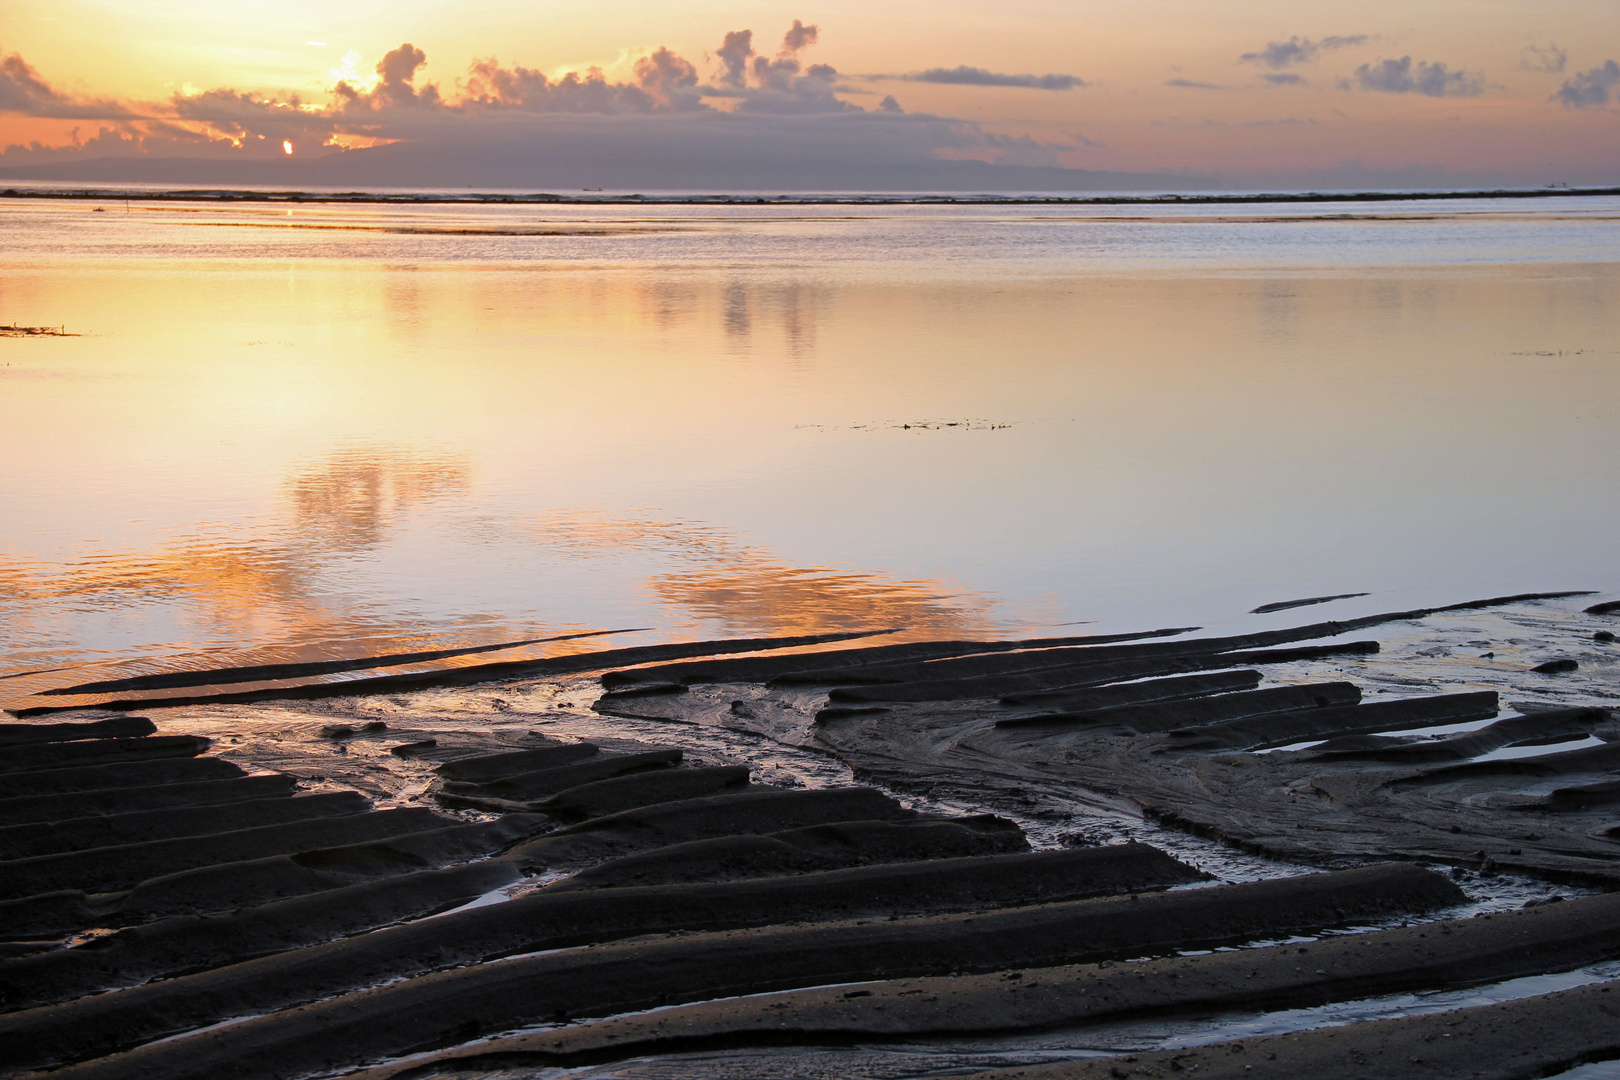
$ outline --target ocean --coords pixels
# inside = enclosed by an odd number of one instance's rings
[[[61,331],[0,336],[0,668],[13,673],[114,660],[169,657],[209,666],[259,657],[327,658],[610,630],[612,646],[682,639],[898,628],[915,637],[1077,634],[1188,625],[1262,629],[1301,614],[1251,615],[1256,606],[1314,595],[1369,593],[1312,611],[1331,618],[1546,589],[1620,590],[1620,197],[1100,205],[871,200],[673,203],[311,202],[0,198],[0,324]]]

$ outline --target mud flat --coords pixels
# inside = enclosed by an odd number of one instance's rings
[[[1549,593],[1212,638],[1183,627],[1098,638],[887,643],[851,635],[703,642],[511,660],[471,650],[337,661],[297,671],[251,665],[30,685],[0,736],[0,1076],[77,1077],[536,1076],[599,1065],[635,1076],[770,1050],[735,1075],[794,1075],[796,1055],[903,1043],[920,1073],[997,1065],[983,1076],[1400,1075],[1536,1076],[1620,1054],[1620,1007],[1606,979],[1620,975],[1620,753],[1612,603]],[[1307,1017],[1286,1034],[1097,1055],[1119,1025],[1349,1004],[1373,1018],[1386,996],[1487,986],[1501,999],[1490,1005],[1327,1027]],[[993,1053],[951,1056],[963,1038],[1014,1040]],[[845,1075],[901,1075],[894,1057],[869,1071],[852,1057]],[[1344,596],[1262,606],[1279,612]]]

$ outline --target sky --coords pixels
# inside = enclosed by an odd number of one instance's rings
[[[655,5],[619,0],[320,0],[0,1],[0,170],[105,157],[311,162],[345,149],[390,148],[353,161],[390,162],[402,177],[449,182],[549,170],[556,178],[685,182],[758,179],[750,161],[813,177],[946,161],[1209,178],[1226,185],[1402,186],[1502,182],[1520,185],[1620,183],[1620,11],[1613,0],[1371,0],[1354,6],[1310,0],[1001,0],[997,3],[832,0],[789,7],[671,0]]]

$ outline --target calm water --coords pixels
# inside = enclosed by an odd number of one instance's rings
[[[1162,625],[1261,626],[1258,603],[1362,590],[1374,596],[1308,611],[1310,618],[1546,588],[1619,589],[1620,199],[1219,208],[903,207],[341,207],[0,201],[0,324],[61,325],[83,337],[0,339],[0,666],[13,671],[99,658],[280,646],[308,656],[607,628],[652,628],[608,642],[887,626],[992,636],[1086,622],[1100,631]]]

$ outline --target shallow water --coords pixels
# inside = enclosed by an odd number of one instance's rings
[[[0,201],[0,325],[61,326],[81,337],[0,338],[0,663],[11,672],[107,658],[212,650],[197,663],[236,663],[240,653],[319,657],[644,626],[603,646],[676,638],[906,626],[925,636],[1130,630],[1191,622],[1246,629],[1544,588],[1620,589],[1611,554],[1620,477],[1620,199],[1305,207],[382,207]],[[1244,614],[1265,602],[1366,590],[1373,595],[1265,617]]]

